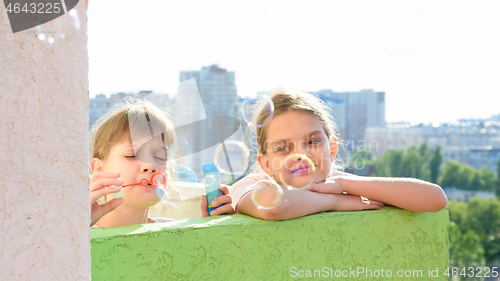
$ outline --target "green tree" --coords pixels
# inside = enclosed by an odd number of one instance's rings
[[[424,180],[429,180],[430,176],[427,167],[426,160],[421,153],[422,150],[419,150],[415,147],[410,147],[407,152],[403,159],[403,167],[401,176],[421,179]]]
[[[406,153],[401,150],[387,150],[383,156],[375,161],[376,165],[376,172],[373,176],[390,177],[407,177],[416,178],[427,181],[431,181],[431,174],[430,170],[431,162],[435,157],[438,161],[434,160],[437,165],[437,172],[441,161],[439,158],[441,156],[439,149],[436,157],[434,156],[436,152],[433,150],[429,149],[427,144],[423,143],[418,149],[414,146],[410,147]],[[367,157],[361,154],[360,153],[358,157]]]
[[[495,185],[496,179],[494,173],[489,169],[485,167],[482,167],[478,172],[480,176],[481,180],[481,190],[495,191]]]
[[[477,233],[481,240],[481,242],[485,251],[485,257],[488,263],[500,262],[500,201],[495,198],[491,199],[484,199],[472,198],[467,204],[467,217],[464,224],[462,224],[462,230],[472,229]]]
[[[384,154],[376,163],[376,169],[375,176],[384,177],[404,177],[403,161],[404,157],[404,151],[400,150],[387,150]]]
[[[481,190],[484,184],[484,182],[481,177],[480,173],[476,171],[474,171],[471,175],[469,186],[467,189],[472,190]]]
[[[450,201],[448,205],[450,220],[449,232],[450,250],[450,267],[462,268],[472,266],[485,266],[486,263],[496,263],[500,261],[500,243],[498,243],[500,232],[500,201],[495,199],[485,199],[473,198],[468,203],[455,201]],[[462,276],[458,276],[458,280],[467,280]]]
[[[428,147],[427,143],[424,142],[419,148],[419,152],[421,156],[425,158],[429,157],[430,153],[430,149]]]
[[[374,162],[373,157],[373,153],[365,148],[362,144],[361,146],[358,147],[356,152],[353,154],[349,164],[351,166],[355,164],[357,160],[361,159],[366,163],[372,163]]]
[[[459,184],[458,179],[460,175],[461,164],[459,162],[451,161],[447,161],[438,180],[438,184],[442,187],[455,187],[459,188]]]
[[[450,222],[450,225],[448,229],[450,246],[449,268],[457,267],[459,271],[463,268],[467,268],[470,266],[485,266],[484,248],[482,246],[480,237],[472,230],[467,230],[466,232],[462,232],[459,226],[454,222]],[[479,280],[475,277],[461,276],[459,275],[452,280]]]
[[[472,181],[474,176],[476,172],[475,168],[469,165],[465,165],[461,164],[461,166],[459,176],[457,180],[458,180],[458,184],[457,188],[464,189],[473,190],[477,190],[479,186],[472,186]]]
[[[447,207],[449,211],[449,218],[450,222],[454,222],[460,227],[465,226],[467,222],[466,223],[467,217],[467,203],[462,201],[457,201],[453,200],[448,203]],[[463,231],[467,229],[467,226],[460,230]]]
[[[439,169],[441,165],[442,161],[442,157],[441,150],[440,146],[436,146],[438,147],[433,151],[429,166],[430,172],[430,181],[437,184],[439,175]]]
[[[476,190],[493,190],[495,179],[494,174],[486,168],[482,168],[481,170],[478,170],[473,167],[469,165],[464,165],[454,161],[448,161],[445,165],[438,180],[438,184],[443,187],[455,187],[459,189]]]
[[[499,161],[497,165],[497,175],[496,186],[495,188],[497,197],[500,199],[500,158]]]
[[[355,157],[361,158],[365,160],[373,160],[373,153],[365,148],[363,145],[359,146],[357,149],[357,151],[352,155]]]

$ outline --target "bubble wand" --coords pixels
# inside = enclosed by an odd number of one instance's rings
[[[135,185],[139,185],[144,186],[151,185],[155,187],[162,185],[164,186],[166,183],[166,177],[163,173],[159,172],[152,174],[150,181],[149,181],[145,178],[140,181],[141,182],[129,184],[127,185],[123,185],[122,188],[131,186]]]

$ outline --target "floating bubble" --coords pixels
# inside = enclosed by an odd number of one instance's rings
[[[55,19],[41,25],[35,27],[35,32],[39,40],[50,45],[56,44],[65,45],[69,43],[72,39],[76,37],[80,28],[80,19],[77,11],[73,9],[67,13]]]
[[[174,182],[178,182],[176,181],[182,182],[197,183],[198,181],[195,173],[189,167],[182,165],[176,165],[171,168]]]
[[[279,172],[279,178],[282,184],[290,190],[296,190],[305,189],[313,183],[316,170],[316,166],[310,158],[303,154],[294,154],[285,158],[280,167]]]
[[[270,209],[275,208],[280,205],[283,200],[283,191],[281,187],[275,181],[271,180],[262,180],[254,184],[252,188],[252,200],[255,205],[258,209]]]
[[[268,124],[271,120],[274,114],[274,105],[271,99],[267,95],[263,95],[255,99],[246,98],[243,102],[241,106],[241,112],[243,120],[249,125],[247,126],[259,128],[264,126]],[[254,119],[260,110],[264,111],[261,115],[263,118],[259,120]]]
[[[158,195],[162,203],[169,205],[176,206],[183,201],[182,198],[182,194],[180,190],[179,191],[171,181],[170,183],[169,183],[165,186],[161,188],[157,188]]]
[[[157,188],[157,193],[160,199],[163,203],[175,206],[179,204],[182,200],[182,195],[180,191],[176,188],[174,183],[172,179],[172,169],[168,169],[161,172],[162,176],[154,179],[151,181],[158,183]]]
[[[196,197],[199,192],[199,189],[202,188],[195,174],[189,167],[180,165],[176,165],[162,172],[163,176],[168,179],[164,185],[159,185],[158,191],[158,195],[163,203],[175,206],[184,201],[192,198]]]
[[[186,200],[195,197],[200,184],[199,183],[196,175],[189,167],[181,165],[176,165],[171,168],[171,172],[174,186],[179,190],[181,199]]]
[[[189,167],[192,165],[193,150],[191,146],[187,140],[178,138],[171,145],[168,150],[168,159],[170,160],[174,160],[174,162],[178,165]],[[179,172],[183,172],[185,170],[181,169],[180,168]]]
[[[244,172],[247,168],[249,163],[249,159],[250,153],[247,147],[243,143],[239,141],[230,140],[224,142],[216,148],[214,159],[214,162],[218,169],[220,173],[233,174],[238,174]]]

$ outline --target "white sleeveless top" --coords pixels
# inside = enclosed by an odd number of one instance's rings
[[[261,173],[257,174],[251,174],[245,177],[233,185],[230,189],[230,195],[232,199],[232,204],[231,204],[237,214],[237,205],[240,199],[247,193],[251,191],[253,184],[261,180],[267,179],[269,178],[266,174]],[[338,171],[332,171],[328,177],[341,176],[356,176],[356,175]]]

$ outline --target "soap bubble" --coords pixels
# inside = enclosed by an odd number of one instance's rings
[[[171,168],[171,172],[174,186],[180,193],[180,199],[185,200],[195,197],[196,193],[196,189],[198,188],[198,180],[196,175],[189,167],[181,165],[176,165]]]
[[[217,147],[214,158],[214,162],[218,169],[220,173],[233,174],[237,174],[243,172],[247,169],[249,163],[249,159],[250,153],[247,147],[243,143],[239,141],[230,140],[226,141]]]
[[[68,44],[72,39],[76,37],[80,28],[80,19],[77,11],[73,9],[67,13],[55,19],[43,24],[39,25],[35,27],[35,32],[39,40],[49,45],[57,44],[64,45]]]
[[[173,181],[171,180],[172,170],[168,169],[163,171],[161,176],[156,177],[152,182],[157,183],[157,193],[160,199],[163,203],[175,206],[179,204],[182,200],[182,195],[180,191],[176,188]]]
[[[303,154],[294,154],[285,158],[281,165],[279,174],[279,178],[282,184],[290,190],[296,190],[305,189],[313,183],[316,170],[316,166],[310,158]]]
[[[179,182],[184,182],[197,183],[198,181],[195,173],[189,167],[182,165],[176,165],[171,168],[172,170],[172,174],[174,182],[181,181]]]
[[[262,180],[254,184],[252,188],[252,200],[255,205],[258,209],[271,209],[277,207],[283,200],[283,191],[281,187],[275,181],[271,180]]]
[[[264,126],[268,124],[271,120],[274,114],[274,105],[271,99],[267,95],[263,95],[255,99],[246,98],[243,102],[241,106],[241,112],[243,120],[249,125],[247,126],[259,128]],[[266,117],[262,120],[255,120],[255,116],[261,108]]]
[[[168,150],[168,159],[170,160],[174,160],[176,164],[189,167],[192,165],[192,159],[193,151],[191,146],[187,140],[179,138],[174,141],[171,145]],[[183,172],[182,168],[179,172]]]

